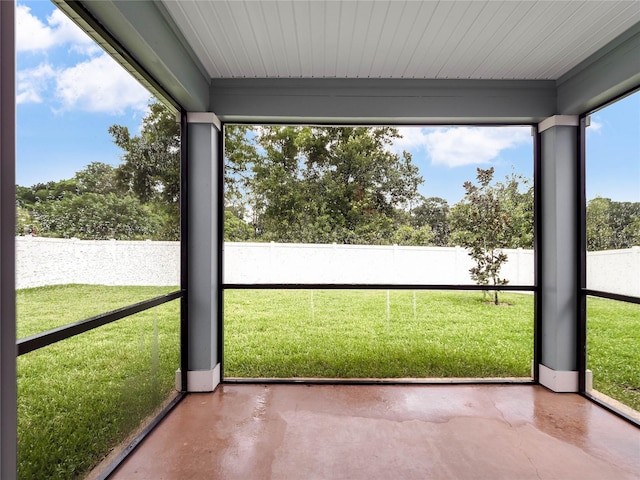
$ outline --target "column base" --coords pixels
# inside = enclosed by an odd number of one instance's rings
[[[576,393],[580,390],[578,388],[579,372],[575,371],[564,371],[554,370],[540,363],[539,368],[539,383],[544,386],[555,392],[564,393]]]
[[[211,370],[205,370],[187,371],[187,392],[213,392],[220,382],[220,364],[218,364]],[[181,391],[182,372],[178,369],[176,372],[176,390]]]

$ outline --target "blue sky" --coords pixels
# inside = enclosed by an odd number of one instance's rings
[[[137,132],[150,98],[150,94],[48,1],[20,1],[17,10],[17,184],[27,186],[40,182],[70,178],[93,160],[118,165],[121,152],[113,143],[107,129],[112,124],[126,125],[133,133]],[[511,172],[532,178],[533,168],[532,139],[529,126],[521,127],[433,127],[429,128],[403,127],[399,130],[405,136],[392,147],[393,151],[409,150],[425,181],[421,189],[422,195],[443,197],[452,204],[461,199],[464,193],[461,183],[475,178],[476,168],[496,167],[496,179],[502,179]],[[621,201],[640,201],[640,92],[595,113],[587,137],[587,193],[589,198],[598,195]]]
[[[137,131],[150,97],[149,93],[134,80],[49,1],[18,2],[16,15],[17,73],[17,151],[16,180],[19,185],[27,186],[39,182],[69,178],[93,160],[117,165],[121,152],[113,143],[107,129],[114,123],[128,126],[133,132]]]

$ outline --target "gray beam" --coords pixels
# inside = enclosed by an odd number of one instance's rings
[[[211,81],[211,109],[221,120],[229,122],[306,122],[371,124],[470,123],[535,123],[554,114],[556,106],[555,85],[554,81],[515,81],[368,79],[215,79]]]
[[[637,24],[591,57],[580,64],[557,81],[558,108],[557,113],[562,114],[583,114],[612,100],[631,89],[640,87],[640,24]]]
[[[168,14],[158,2],[124,1],[108,1],[86,1],[80,2],[139,64],[185,109],[195,111],[206,111],[209,101],[209,80],[203,69],[174,26]],[[58,4],[67,2],[62,0],[54,0]],[[68,14],[73,9],[63,8]],[[73,19],[77,21],[77,16],[71,15]]]
[[[218,318],[217,278],[218,265],[221,260],[218,256],[218,226],[217,205],[219,180],[218,175],[219,131],[211,123],[188,123],[188,152],[189,157],[188,182],[188,203],[189,207],[188,230],[188,276],[189,347],[188,356],[189,371],[211,371],[218,362]]]
[[[7,480],[16,479],[17,426],[16,395],[16,352],[15,283],[15,113],[15,71],[14,26],[15,6],[14,2],[0,1],[0,119],[0,197],[0,269],[0,461],[0,478]]]

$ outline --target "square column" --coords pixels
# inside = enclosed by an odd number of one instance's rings
[[[578,266],[580,244],[578,192],[579,182],[579,153],[578,144],[579,120],[577,116],[556,115],[538,124],[541,137],[541,169],[540,174],[541,210],[538,224],[540,228],[539,239],[539,254],[542,260],[539,274],[541,329],[539,340],[541,344],[541,355],[539,369],[539,383],[556,392],[578,392],[578,363],[577,359],[579,287]]]
[[[213,113],[191,112],[187,114],[188,182],[188,236],[187,240],[188,262],[188,288],[187,299],[188,321],[188,362],[187,391],[194,392],[213,391],[220,382],[220,359],[219,343],[221,339],[220,298],[218,298],[220,275],[221,250],[219,230],[220,220],[218,200],[221,186],[222,136],[220,122]],[[180,371],[176,384],[180,384]]]

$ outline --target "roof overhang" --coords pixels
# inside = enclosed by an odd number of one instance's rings
[[[236,1],[224,0],[180,2],[124,1],[55,2],[145,83],[176,106],[192,111],[213,111],[222,121],[245,122],[391,123],[533,123],[555,114],[582,114],[640,85],[640,3],[632,1],[612,2],[567,2],[515,2],[497,16],[482,14],[495,8],[494,2],[438,2],[457,4],[439,14],[447,29],[431,18],[394,13],[397,5],[415,2],[356,2],[371,8],[368,24],[352,12],[352,1]],[[385,60],[397,55],[413,72],[431,55],[455,69],[455,79],[442,65],[437,76],[425,69],[415,78],[402,78],[388,68],[390,62],[364,62],[370,74],[367,79],[340,70],[340,51],[346,49],[375,60],[376,52],[384,50]],[[336,23],[372,30],[381,22],[396,32],[390,45],[360,41],[357,34],[341,35],[338,49],[325,49]],[[320,10],[323,27],[313,26],[309,44],[303,31],[286,28],[288,22],[301,18],[313,18]],[[484,45],[483,53],[492,68],[481,68],[466,55],[472,45],[471,39]],[[441,46],[448,54],[422,43],[432,28],[448,38]],[[305,77],[301,61],[296,68],[294,58],[299,58],[309,48],[315,77]],[[238,65],[221,77],[212,75],[216,64],[229,66],[234,55]],[[564,4],[563,9],[539,8],[539,4]],[[425,52],[404,58],[405,52],[420,48]],[[297,42],[298,49],[286,49],[287,42]],[[225,19],[229,28],[213,28]],[[313,49],[314,42],[324,47],[320,54]],[[554,25],[545,38],[545,24]],[[377,3],[387,5],[386,15]],[[403,27],[414,33],[402,35]],[[530,61],[526,69],[517,66]]]

